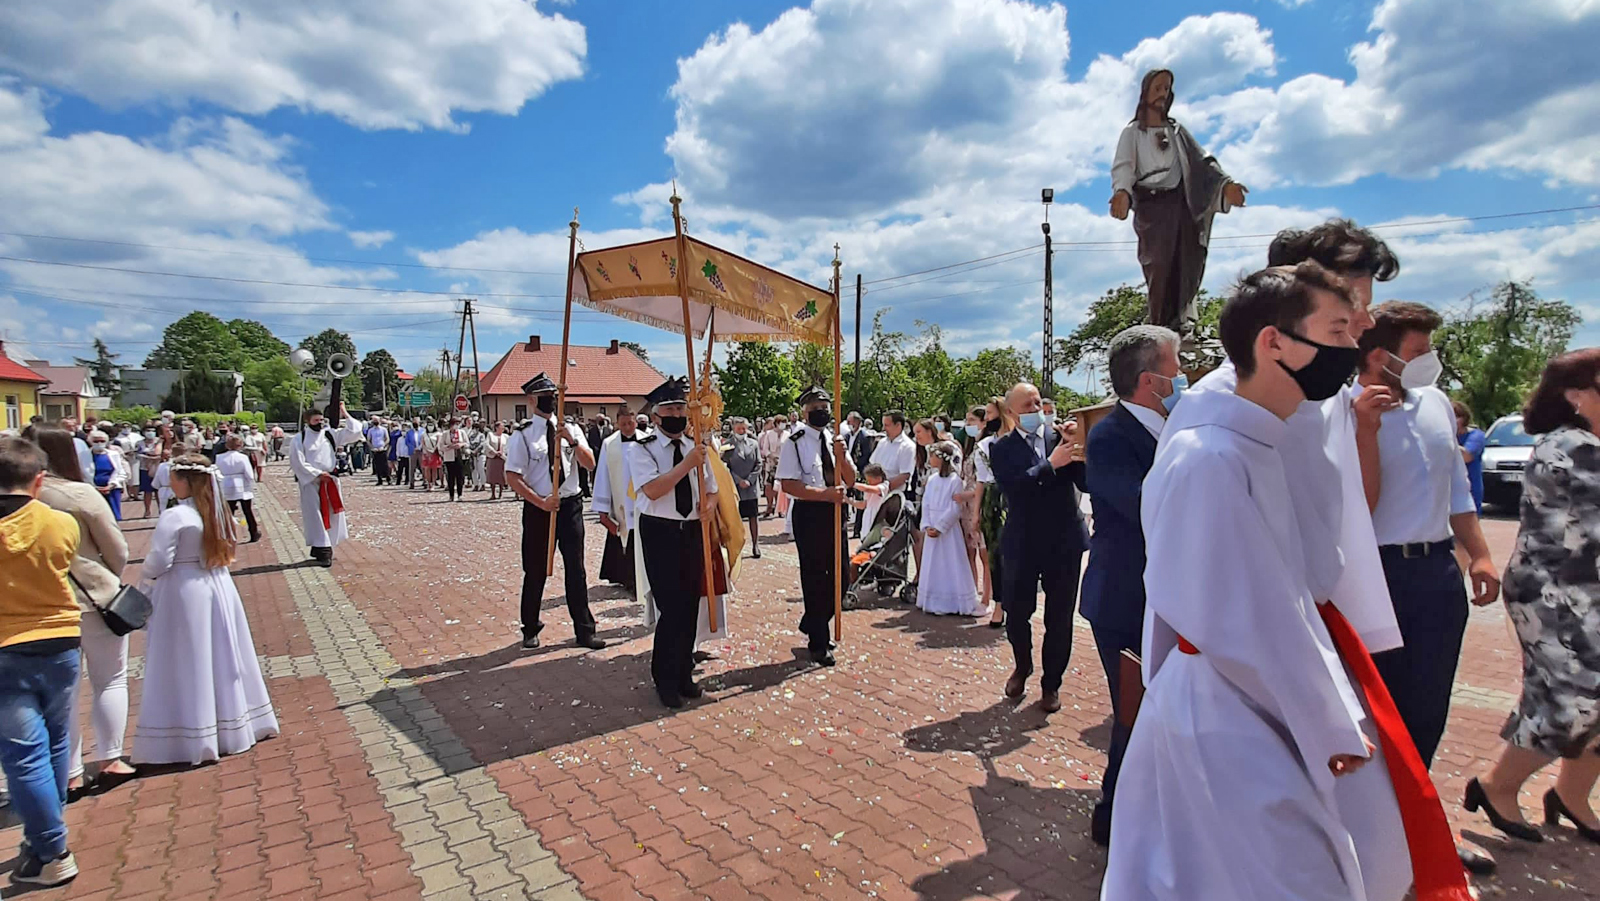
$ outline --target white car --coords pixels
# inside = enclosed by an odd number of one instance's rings
[[[1536,438],[1523,431],[1522,415],[1514,414],[1500,418],[1488,429],[1482,459],[1485,503],[1515,508],[1520,499],[1525,466],[1531,457]]]

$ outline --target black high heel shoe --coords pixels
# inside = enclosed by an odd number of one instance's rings
[[[1600,844],[1600,830],[1589,827],[1576,818],[1553,788],[1546,792],[1543,799],[1545,818],[1545,823],[1550,826],[1559,826],[1563,816],[1571,822],[1580,836],[1588,842]]]
[[[1474,778],[1467,784],[1463,801],[1464,808],[1469,812],[1477,812],[1481,808],[1495,828],[1511,837],[1534,843],[1543,842],[1544,836],[1538,829],[1526,823],[1512,821],[1501,815],[1490,803],[1478,779]]]

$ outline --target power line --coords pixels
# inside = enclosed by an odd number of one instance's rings
[[[561,272],[536,271],[492,268],[486,267],[459,267],[397,261],[364,260],[332,257],[315,257],[292,254],[276,254],[259,251],[233,250],[218,248],[194,248],[159,244],[41,234],[0,231],[0,236],[82,243],[149,249],[157,249],[206,254],[224,254],[276,259],[287,259],[348,265],[360,265],[399,268],[416,268],[432,270],[544,276],[560,276]]]
[[[870,293],[875,294],[932,281],[961,276],[975,271],[1005,264],[1028,261],[1034,254],[1024,257],[1015,257],[989,262],[956,272],[950,272],[912,281],[881,287]]]
[[[975,259],[908,273],[871,280],[864,281],[862,285],[870,285],[950,269],[975,263],[979,263],[1030,251],[1042,249],[1043,243],[1027,247],[1021,248]]]
[[[0,256],[0,261],[7,261],[141,275],[198,279],[236,283],[333,290],[345,290],[397,294],[415,294],[450,297],[460,297],[462,292],[433,291],[418,289],[399,289],[382,287],[290,282],[272,280],[146,270],[61,261],[51,261],[9,256]],[[542,299],[565,298],[559,294],[538,294],[478,292],[477,296]]]
[[[1005,284],[990,288],[986,288],[941,295],[914,298],[907,300],[892,299],[889,303],[879,304],[877,308],[896,306],[981,294],[997,293],[1001,291],[1026,285],[1041,285],[1043,281],[1041,277]]]

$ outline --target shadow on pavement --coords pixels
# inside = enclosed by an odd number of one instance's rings
[[[1063,881],[1062,862],[1072,858],[1095,860],[1102,856],[1088,838],[1090,812],[1099,790],[1041,786],[1002,776],[1000,759],[1031,744],[1032,734],[1048,725],[1047,717],[1033,705],[1018,706],[1004,701],[982,711],[964,713],[951,720],[914,728],[903,733],[906,747],[914,752],[969,752],[981,758],[986,775],[985,783],[968,789],[984,845],[982,854],[952,863],[915,881],[911,887],[926,901],[962,901],[978,896],[1027,901],[1083,896],[1081,883]],[[1091,878],[1098,880],[1100,865]]]

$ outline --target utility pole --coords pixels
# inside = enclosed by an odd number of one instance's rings
[[[479,366],[479,358],[475,332],[475,314],[472,306],[473,300],[468,298],[465,302],[466,306],[466,318],[468,322],[474,356],[475,390],[479,415],[487,422],[488,416],[486,409],[484,408],[481,384],[481,370]]]
[[[444,344],[441,349],[442,373],[442,377],[451,377],[451,355],[448,349],[448,345]],[[453,396],[449,399],[445,403],[453,403]],[[436,398],[434,404],[435,409],[439,402]]]
[[[461,370],[461,366],[464,356],[465,339],[467,326],[467,320],[470,314],[471,300],[464,299],[461,316],[460,335],[458,342],[458,351],[456,355],[457,367],[449,402],[453,405],[455,397],[459,394]]]
[[[862,300],[863,288],[862,275],[858,273],[856,282],[855,303],[855,357],[853,367],[853,387],[852,410],[859,412],[861,405],[861,382],[860,377]]]
[[[1044,397],[1051,397],[1053,393],[1054,358],[1053,337],[1053,299],[1052,268],[1053,254],[1051,230],[1048,218],[1049,207],[1053,200],[1053,188],[1044,188],[1041,193],[1041,198],[1044,205],[1044,221],[1042,225],[1045,250],[1042,369],[1041,374],[1041,391]]]

